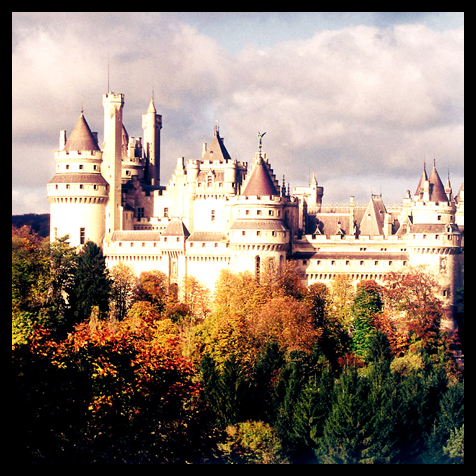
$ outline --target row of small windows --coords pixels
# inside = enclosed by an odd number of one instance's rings
[[[375,265],[373,266],[385,265],[392,266],[393,264],[393,260],[386,261],[380,260],[374,260],[373,264]],[[323,264],[323,263],[328,264],[329,262],[330,261],[331,266],[335,266],[337,264],[336,260],[317,260],[315,263],[319,266]],[[360,266],[364,266],[365,264],[369,264],[372,260],[360,260],[359,263]],[[351,260],[345,260],[345,264],[346,266],[350,266],[351,262]],[[302,263],[305,267],[308,263],[308,260],[302,260]],[[403,259],[402,263],[403,267],[407,265],[407,261]]]
[[[255,232],[254,231],[250,232],[247,233],[244,229],[241,233],[241,236],[261,236],[261,231],[259,230]],[[277,232],[273,230],[272,232],[271,230],[271,236],[274,237],[279,236],[278,233],[280,232]],[[282,235],[285,236],[286,234],[286,232],[282,232]],[[234,231],[233,234],[234,236]]]
[[[452,235],[449,234],[445,236],[447,236],[447,240],[451,240],[452,239]],[[434,234],[434,239],[439,240],[440,238],[440,237],[437,233],[435,236]],[[427,234],[423,234],[422,237],[422,239],[427,239]],[[413,235],[413,239],[416,239],[416,235],[414,233]]]
[[[388,276],[384,273],[377,273],[379,274],[371,273],[366,274],[360,273],[355,273],[353,274],[349,274],[351,280],[363,280],[363,279],[367,280],[371,279],[378,280],[384,280]],[[331,280],[340,274],[332,273],[313,273],[311,274],[307,274],[306,276],[308,280]]]
[[[267,215],[265,210],[257,209],[256,212],[256,216],[275,216],[275,210],[269,209],[268,208]],[[276,212],[276,216],[279,217],[281,216],[281,210],[277,210]],[[250,216],[250,210],[246,209],[248,210],[245,210],[245,216]],[[238,215],[240,215],[240,210],[238,210]]]
[[[85,170],[85,168],[84,164],[78,164],[78,166],[77,170]],[[69,163],[64,165],[65,170],[72,170]],[[93,164],[93,170],[96,171],[98,170],[98,166],[97,164]],[[57,164],[57,171],[60,171],[61,169],[61,165],[59,164]]]
[[[163,242],[181,242],[183,238],[179,237],[164,237],[162,238]],[[207,243],[208,242],[200,242],[199,244],[194,242],[190,242],[189,244],[190,248],[192,248],[197,244],[203,248],[205,248]],[[218,248],[218,242],[209,242],[211,247],[215,248]],[[136,242],[130,242],[129,245],[130,247],[134,247]],[[142,248],[146,247],[146,243],[145,242],[141,242],[141,246]],[[118,242],[118,246],[121,247],[123,246],[123,242]],[[153,247],[156,248],[157,246],[157,242],[153,242]],[[226,245],[227,245],[228,248],[228,242]]]
[[[65,186],[66,190],[70,190],[71,188],[71,184],[66,184]],[[98,190],[100,186],[93,184],[93,190]],[[79,188],[80,190],[84,190],[84,184],[79,184]],[[55,190],[59,190],[59,184],[55,184]],[[107,190],[107,185],[104,185],[105,189]]]

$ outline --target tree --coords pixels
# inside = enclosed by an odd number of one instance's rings
[[[383,304],[381,294],[381,287],[374,280],[362,280],[358,285],[351,309],[353,316],[352,349],[356,355],[366,360],[369,358],[369,351],[372,346],[372,341],[375,337],[377,332],[374,322],[375,315],[382,311]]]
[[[89,317],[93,306],[99,306],[99,318],[105,318],[109,310],[109,301],[111,289],[111,280],[107,269],[102,251],[94,242],[87,241],[83,248],[79,252],[77,258],[77,264],[72,285],[68,290],[70,304],[73,324],[81,321]]]
[[[36,325],[46,326],[58,335],[70,329],[65,325],[66,313],[68,306],[65,296],[65,291],[72,281],[72,277],[76,264],[76,252],[67,242],[67,237],[60,238],[54,243],[50,243],[32,232],[28,226],[20,229],[12,229],[12,328],[14,344],[24,342]]]
[[[138,284],[138,280],[132,267],[131,267],[121,262],[110,270],[111,286],[111,302],[116,318],[120,320],[124,319],[128,311],[132,306],[137,296]]]
[[[134,317],[124,319],[113,329],[102,319],[92,330],[86,321],[80,324],[62,341],[57,343],[44,331],[37,331],[27,345],[14,349],[14,377],[15,415],[20,423],[14,434],[16,447],[24,462],[69,463],[169,463],[198,461],[209,453],[216,440],[205,418],[206,412],[201,399],[202,392],[193,364],[181,355],[179,334],[169,320],[146,322]]]
[[[329,291],[327,286],[323,283],[314,283],[309,286],[307,293],[306,300],[315,319],[317,326],[321,327],[323,326],[326,310],[326,306],[328,305],[329,295]]]
[[[336,382],[334,387],[331,411],[324,425],[323,433],[317,453],[322,462],[334,464],[339,463],[355,464],[361,462],[361,453],[369,434],[369,422],[371,418],[370,409],[367,403],[369,388],[365,381],[359,378],[356,367],[347,367]]]
[[[443,449],[444,453],[449,457],[451,461],[460,464],[464,464],[464,424],[459,428],[457,428],[451,431],[451,434],[447,442],[447,444]]]
[[[140,273],[139,280],[139,295],[141,300],[151,302],[157,309],[160,313],[164,312],[166,306],[170,299],[170,296],[168,283],[168,279],[165,273],[157,270],[152,270],[150,271],[145,271]]]
[[[194,319],[204,319],[210,312],[210,290],[197,279],[192,276],[188,276],[183,279],[181,288],[182,294],[182,300],[185,305],[187,305]]]
[[[232,425],[227,427],[227,441],[218,445],[225,463],[234,464],[284,464],[288,463],[287,459],[282,455],[283,449],[282,444],[276,431],[267,423],[260,421],[247,421]]]
[[[457,454],[451,454],[446,448],[452,438],[458,440],[457,432],[459,428],[464,427],[464,382],[455,382],[450,385],[440,400],[439,405],[439,410],[426,443],[427,449],[424,455],[424,461],[433,464],[455,462],[463,462],[451,459]]]
[[[384,290],[386,317],[390,321],[387,325],[390,332],[389,338],[393,344],[395,353],[405,351],[412,343],[419,342],[431,353],[436,352],[440,336],[440,324],[443,313],[441,301],[437,298],[437,284],[434,278],[420,267],[410,269],[406,272],[396,273],[391,273],[387,280]]]
[[[280,350],[288,354],[294,351],[310,352],[317,341],[321,333],[315,325],[313,316],[309,307],[307,304],[289,296],[287,297],[277,297],[273,298],[263,305],[259,311],[249,316],[247,320],[249,331],[254,338],[257,345],[262,348],[270,341],[275,341],[279,346]]]

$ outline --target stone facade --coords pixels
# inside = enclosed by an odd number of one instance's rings
[[[109,267],[121,262],[131,265],[137,273],[153,269],[165,272],[171,281],[179,285],[186,276],[193,276],[212,289],[221,270],[227,268],[236,272],[248,270],[258,276],[267,268],[279,269],[288,260],[294,260],[304,284],[329,281],[338,274],[347,274],[356,283],[363,278],[383,282],[390,272],[405,270],[412,266],[424,265],[438,279],[442,301],[450,310],[456,303],[456,292],[463,284],[464,186],[454,197],[449,179],[444,187],[434,164],[429,176],[424,168],[414,195],[408,191],[401,204],[386,207],[380,195],[372,195],[367,205],[356,205],[352,196],[348,204],[328,205],[323,202],[324,188],[319,186],[314,174],[309,186],[298,186],[291,191],[284,181],[279,185],[266,154],[261,151],[261,134],[258,152],[250,163],[238,161],[230,156],[216,126],[210,144],[203,144],[201,157],[187,160],[180,156],[167,186],[160,185],[160,135],[162,116],[157,114],[153,99],[142,119],[144,137],[129,137],[122,121],[124,95],[110,92],[103,95],[104,117],[104,143],[99,147],[96,133],[92,133],[82,113],[69,138],[61,130],[59,148],[55,155],[56,173],[48,185],[48,196],[51,206],[51,240],[69,233],[71,245],[77,246],[91,240],[102,246]]]

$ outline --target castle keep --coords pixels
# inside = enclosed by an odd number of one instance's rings
[[[456,304],[456,290],[462,287],[464,212],[464,186],[454,196],[449,177],[444,186],[434,164],[429,176],[424,166],[413,196],[408,190],[400,205],[386,207],[380,195],[371,195],[367,206],[356,205],[352,196],[347,204],[327,206],[323,202],[324,188],[319,186],[314,174],[309,186],[291,187],[277,180],[260,140],[258,151],[250,163],[237,161],[230,156],[216,126],[210,144],[203,143],[201,156],[186,160],[182,157],[177,159],[175,170],[167,185],[161,185],[160,168],[160,135],[162,120],[152,99],[142,119],[143,137],[129,137],[123,122],[124,95],[110,92],[103,95],[104,117],[103,143],[99,143],[97,133],[91,130],[82,112],[68,138],[65,131],[60,131],[59,146],[55,154],[56,172],[47,187],[51,210],[51,241],[68,234],[71,246],[79,246],[90,240],[102,247],[109,267],[123,262],[133,267],[136,273],[156,269],[164,272],[171,282],[180,283],[186,276],[194,276],[212,290],[221,269],[227,268],[235,272],[249,270],[258,277],[267,269],[279,270],[288,259],[294,261],[305,285],[329,281],[338,274],[348,274],[355,283],[362,279],[374,279],[381,283],[390,272],[404,270],[411,266],[426,265],[438,280],[443,304],[450,309]]]

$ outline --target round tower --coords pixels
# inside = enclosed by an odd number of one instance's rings
[[[252,271],[258,280],[268,274],[279,273],[283,266],[290,251],[291,229],[288,225],[288,217],[290,210],[294,204],[289,201],[288,197],[281,197],[278,191],[277,183],[265,155],[260,152],[256,154],[253,165],[244,182],[242,194],[237,197],[237,201],[234,206],[234,220],[229,230],[230,245],[232,256],[232,269],[236,272],[247,270]]]
[[[408,231],[404,238],[409,249],[412,266],[424,266],[437,280],[439,287],[439,295],[445,308],[451,313],[456,303],[456,291],[463,285],[459,281],[461,262],[461,234],[455,219],[456,211],[455,201],[450,190],[445,190],[434,164],[431,174],[428,178],[424,169],[419,184],[410,205],[411,221]],[[449,320],[444,323],[444,327],[452,327],[453,323]]]
[[[99,148],[96,135],[92,133],[82,112],[72,132],[70,138],[66,140],[66,131],[60,131],[59,151],[55,152],[56,173],[47,185],[47,194],[50,205],[50,238],[52,242],[61,237],[69,234],[69,243],[73,246],[81,245],[90,240],[101,246],[105,235],[105,214],[108,197],[108,184],[101,174],[102,154]]]

